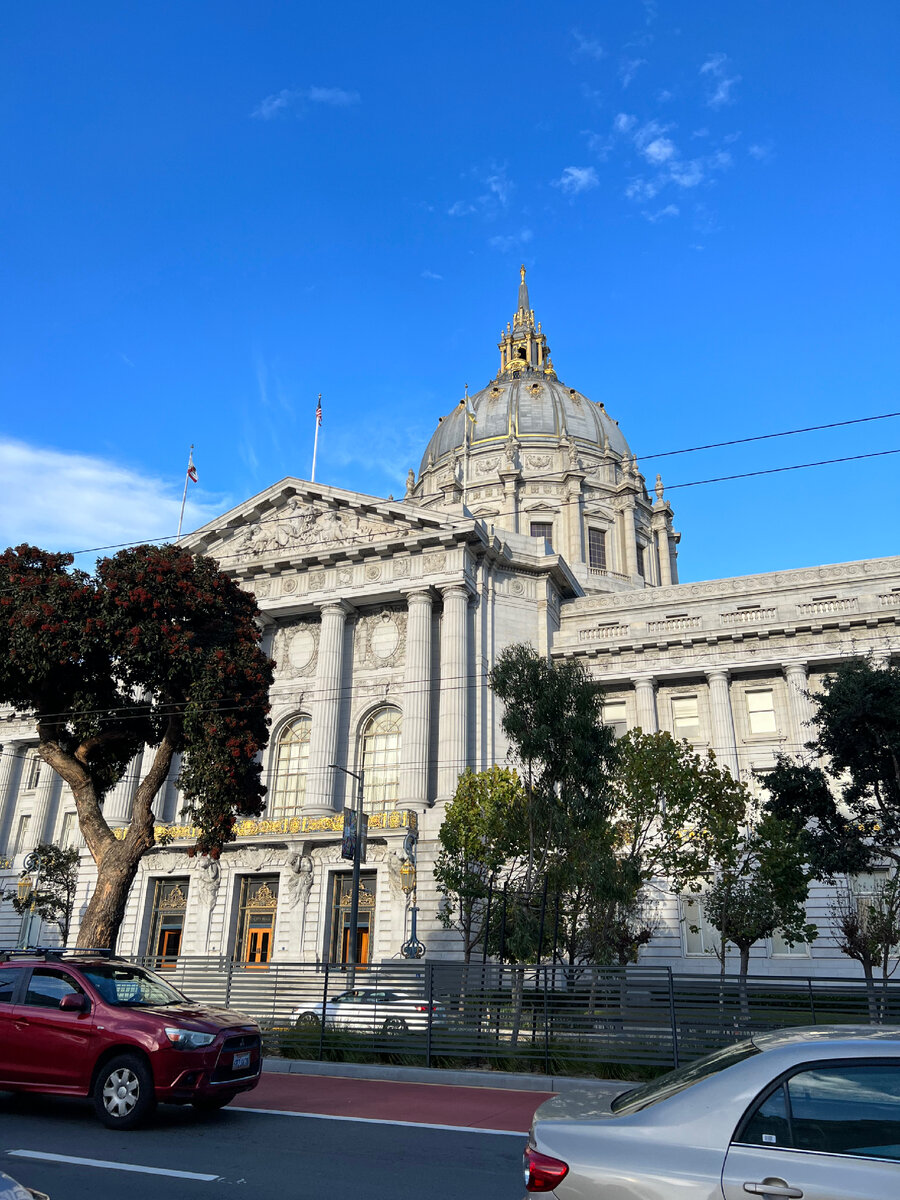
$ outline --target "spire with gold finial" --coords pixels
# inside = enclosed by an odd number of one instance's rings
[[[556,378],[550,357],[550,350],[540,325],[535,325],[534,312],[531,308],[524,263],[520,268],[517,310],[512,322],[501,335],[501,342],[497,345],[501,352],[501,363],[497,378],[504,376],[518,378],[524,374]]]

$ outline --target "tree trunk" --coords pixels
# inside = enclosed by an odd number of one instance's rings
[[[749,971],[749,965],[750,945],[739,945],[739,998],[741,1020],[748,1023],[750,1019],[750,1010],[747,983],[747,978]]]
[[[76,944],[78,948],[104,948],[115,949],[118,932],[123,919],[131,886],[136,875],[144,851],[129,849],[127,841],[118,842],[107,850],[98,869],[98,878],[86,911],[80,925]]]

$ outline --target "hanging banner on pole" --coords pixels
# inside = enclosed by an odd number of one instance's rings
[[[353,861],[356,853],[356,845],[358,838],[360,842],[359,855],[360,863],[366,863],[366,856],[368,829],[368,816],[363,814],[360,827],[358,824],[357,811],[353,808],[345,807],[343,811],[343,830],[341,848],[341,858]]]

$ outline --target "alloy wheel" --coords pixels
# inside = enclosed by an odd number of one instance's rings
[[[137,1104],[140,1094],[140,1081],[135,1073],[128,1068],[120,1068],[111,1072],[107,1078],[102,1089],[103,1103],[106,1110],[112,1117],[121,1118],[129,1116]]]

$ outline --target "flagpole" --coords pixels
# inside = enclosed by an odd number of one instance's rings
[[[312,463],[311,482],[315,482],[315,476],[318,438],[321,421],[321,392],[318,396],[318,406],[316,412],[316,419],[314,441],[314,446]]]
[[[182,500],[177,535],[175,540],[180,540],[186,501],[186,496],[192,462],[192,451],[195,444],[191,444],[189,455],[189,463],[186,470]]]

